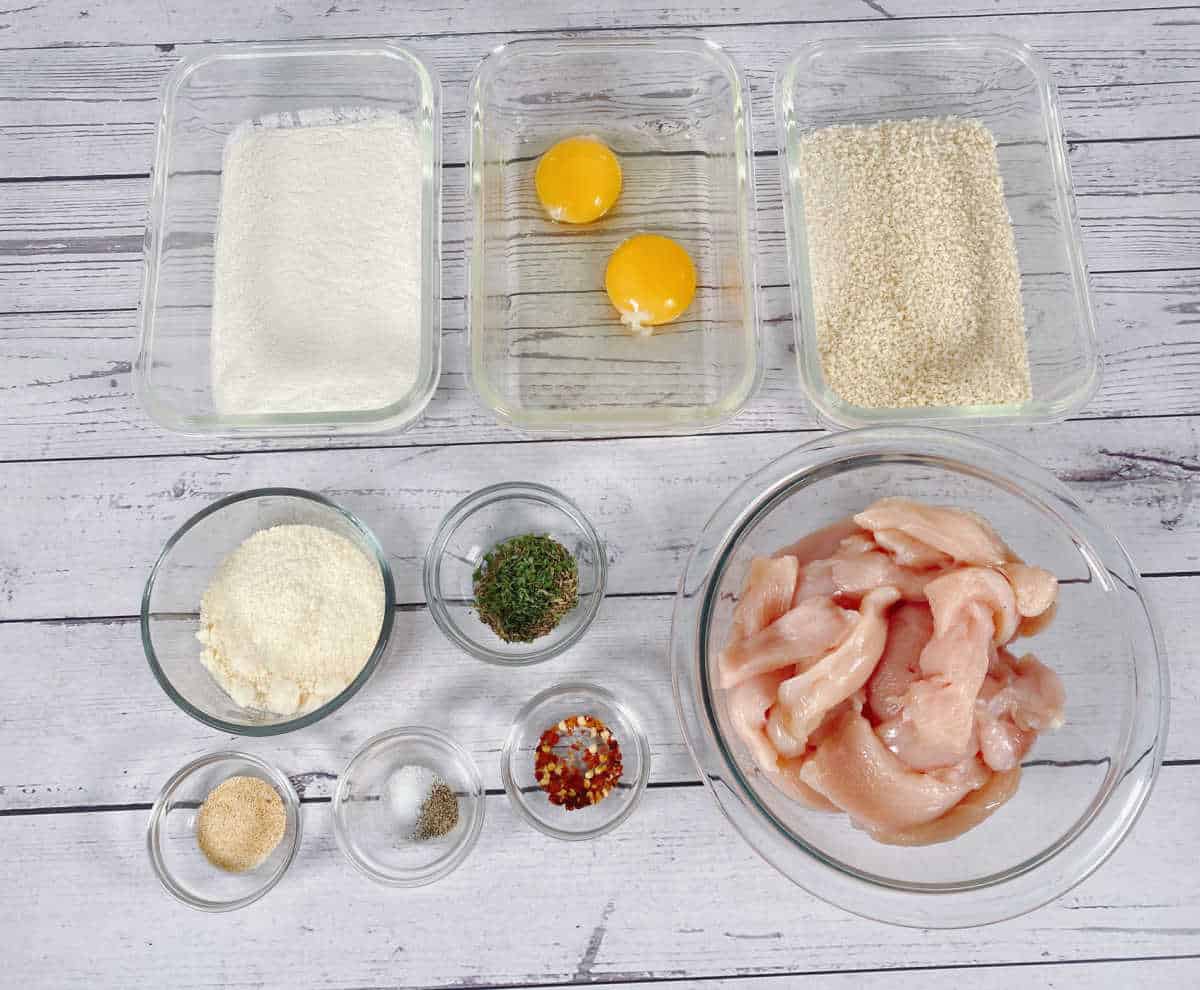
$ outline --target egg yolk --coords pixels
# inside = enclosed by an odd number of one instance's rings
[[[621,314],[621,320],[638,333],[649,334],[648,328],[673,321],[687,309],[694,297],[696,286],[696,269],[686,250],[675,241],[665,236],[650,234],[641,234],[630,238],[619,245],[610,257],[605,276],[605,289],[612,303]]]
[[[621,167],[614,153],[601,141],[592,137],[571,137],[558,142],[543,154],[536,167],[535,182],[538,199],[549,216],[555,221],[574,224],[589,223],[601,217],[610,210],[620,194],[622,186]]]

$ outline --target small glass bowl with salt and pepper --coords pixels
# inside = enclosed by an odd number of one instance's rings
[[[633,813],[649,779],[650,757],[649,745],[634,713],[610,691],[592,683],[563,682],[537,695],[516,715],[501,753],[501,776],[511,804],[528,823],[550,836],[566,840],[591,839],[615,829]]]
[[[477,840],[484,820],[485,796],[481,774],[469,753],[443,733],[424,727],[403,727],[384,732],[368,740],[342,771],[333,800],[334,831],[339,848],[355,868],[377,882],[397,886],[421,886],[446,876],[465,860]]]

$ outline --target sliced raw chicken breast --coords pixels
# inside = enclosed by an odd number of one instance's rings
[[[871,837],[885,844],[909,846],[927,845],[950,841],[982,823],[1015,794],[1020,781],[1020,768],[993,774],[981,788],[968,794],[957,804],[943,815],[929,822],[903,829],[876,829],[870,831]]]
[[[971,603],[982,603],[991,611],[994,623],[993,642],[999,645],[1009,642],[1016,633],[1020,617],[1012,587],[1002,574],[990,568],[972,566],[960,568],[929,582],[924,590],[934,617],[935,635],[940,636],[962,621],[963,610]]]
[[[920,573],[898,565],[889,555],[877,550],[836,557],[832,561],[831,576],[837,593],[849,597],[860,597],[873,589],[888,586],[898,589],[903,599],[911,601],[925,601],[925,588],[931,579],[937,576],[937,572]]]
[[[756,675],[745,680],[729,690],[726,696],[727,712],[735,734],[745,744],[756,764],[764,771],[773,771],[777,761],[777,753],[768,740],[765,731],[768,710],[775,704],[780,684],[792,675],[792,669],[786,668]]]
[[[839,810],[832,802],[800,780],[800,772],[804,761],[800,759],[780,759],[775,770],[766,772],[767,779],[786,795],[813,810],[835,812]]]
[[[882,529],[874,532],[874,539],[878,546],[889,553],[899,565],[919,570],[924,570],[948,567],[952,562],[952,557],[898,529]]]
[[[793,739],[792,749],[804,746],[830,710],[856,693],[865,685],[881,656],[887,639],[887,611],[900,597],[899,591],[891,587],[872,590],[863,599],[859,619],[840,645],[808,668],[785,682],[780,686],[778,712],[774,712]],[[784,752],[780,755],[797,756],[800,752]]]
[[[1016,769],[1035,741],[1039,732],[1059,728],[1064,719],[1065,691],[1056,673],[1029,654],[1015,661],[1003,650],[1000,662],[986,678],[975,704],[976,729],[982,758],[993,769],[998,771]]]
[[[895,497],[880,499],[852,518],[859,526],[877,533],[881,530],[898,530],[962,563],[998,566],[1013,558],[1011,552],[991,527],[974,513],[947,507],[925,505],[908,499]]]
[[[1054,605],[1057,597],[1058,583],[1056,576],[1045,569],[1017,562],[1004,565],[1001,569],[1013,588],[1018,612],[1022,617],[1031,618],[1041,615]]]
[[[778,556],[773,558],[755,558],[751,561],[748,577],[740,599],[733,611],[730,642],[734,642],[759,632],[790,609],[799,571],[799,562],[793,556]]]
[[[801,566],[792,603],[794,608],[807,599],[817,597],[829,597],[838,593],[838,588],[833,579],[834,559],[823,559],[810,562]]]
[[[926,770],[955,765],[976,752],[978,742],[974,734],[976,717],[975,702],[988,671],[993,626],[990,611],[980,602],[971,602],[960,613],[959,621],[937,634],[937,612],[934,616],[935,633],[921,653],[919,663],[921,678],[910,685],[900,704],[900,714],[882,723],[876,731],[887,748],[913,769]]]
[[[805,761],[800,773],[801,780],[850,815],[856,823],[869,829],[899,830],[932,821],[946,813],[967,794],[984,786],[991,772],[974,758],[957,767],[925,773],[910,769],[884,746],[865,717],[851,709],[844,714],[834,733]]]
[[[857,525],[852,517],[847,517],[812,533],[777,551],[776,556],[790,555],[796,557],[801,566],[814,561],[828,559],[836,553],[843,540],[856,534],[862,533],[862,529]]]
[[[858,621],[857,613],[840,607],[829,597],[807,599],[752,636],[730,644],[718,657],[719,685],[727,689],[750,677],[782,667],[798,664],[821,656],[839,644]]]
[[[886,646],[879,663],[866,685],[867,708],[873,718],[880,721],[896,717],[902,709],[901,701],[910,684],[920,677],[919,661],[921,652],[934,634],[932,615],[927,605],[920,603],[904,603],[893,610],[890,616]]]

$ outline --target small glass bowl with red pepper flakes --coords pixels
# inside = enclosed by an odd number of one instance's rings
[[[571,715],[542,732],[535,755],[535,777],[552,804],[560,805],[570,812],[595,804],[609,795],[620,780],[623,768],[619,742],[604,723],[593,715]]]
[[[568,840],[592,838],[615,828],[631,814],[644,789],[649,775],[650,760],[648,743],[633,712],[611,692],[594,684],[570,681],[551,688],[534,697],[515,718],[501,754],[501,771],[505,789],[514,807],[531,825],[554,837]]]

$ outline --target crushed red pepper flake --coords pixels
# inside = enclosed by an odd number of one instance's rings
[[[542,733],[535,755],[535,778],[552,803],[572,812],[597,803],[609,794],[620,779],[623,769],[619,743],[604,723],[592,715],[571,715]]]

